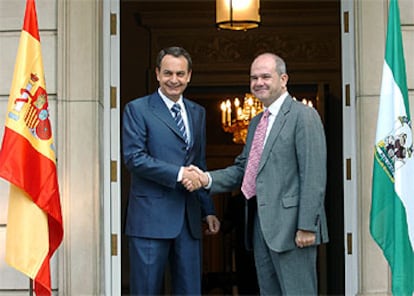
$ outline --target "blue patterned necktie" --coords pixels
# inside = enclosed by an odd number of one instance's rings
[[[247,165],[245,171],[241,189],[246,199],[250,199],[252,197],[256,195],[256,179],[258,171],[259,164],[263,150],[265,137],[268,124],[268,118],[270,113],[268,109],[266,109],[255,131],[253,140],[248,159]]]
[[[186,143],[188,144],[188,140],[186,130],[181,113],[181,106],[177,103],[175,103],[171,109],[174,113],[174,118],[178,128],[180,132],[184,138]]]

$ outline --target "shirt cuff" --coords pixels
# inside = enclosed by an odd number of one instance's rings
[[[209,172],[206,172],[206,173],[208,177],[208,184],[205,186],[203,187],[208,190],[209,189],[211,188],[212,184],[212,180],[211,176]]]
[[[181,182],[183,177],[183,173],[184,167],[181,167],[178,174],[177,178],[177,182]]]

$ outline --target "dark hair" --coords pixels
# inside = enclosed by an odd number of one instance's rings
[[[192,60],[190,55],[184,48],[173,46],[175,47],[170,47],[162,49],[159,53],[156,60],[156,68],[160,69],[162,59],[167,55],[171,55],[175,57],[179,57],[184,56],[187,61],[188,67],[188,71],[192,70]]]

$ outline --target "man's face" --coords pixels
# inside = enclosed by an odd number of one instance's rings
[[[288,75],[284,74],[279,75],[276,71],[276,64],[274,57],[270,55],[265,54],[256,58],[253,62],[251,66],[250,79],[250,84],[251,92],[259,99],[263,102],[264,106],[268,107],[286,91],[287,87]]]
[[[187,61],[184,56],[176,57],[171,55],[167,55],[163,57],[163,58],[159,69],[156,69],[156,75],[160,86],[161,92],[173,101],[177,101],[182,94],[186,88],[191,78],[191,71],[188,70],[188,65]]]

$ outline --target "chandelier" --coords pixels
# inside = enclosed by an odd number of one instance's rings
[[[233,134],[233,142],[239,144],[244,144],[246,140],[247,133],[247,129],[251,119],[258,114],[263,111],[263,105],[260,100],[255,97],[250,93],[246,93],[244,98],[242,101],[237,97],[232,100],[228,99],[222,101],[220,105],[221,113],[221,119],[222,127],[225,132]]]
[[[223,100],[220,105],[221,113],[221,121],[223,130],[227,133],[233,133],[233,142],[237,144],[245,144],[247,135],[248,126],[252,118],[258,114],[263,111],[263,106],[262,102],[251,93],[246,93],[244,98],[242,101],[237,97],[232,100],[228,99]],[[304,104],[310,107],[315,107],[312,99],[301,98],[303,99],[299,100]],[[297,100],[296,97],[293,97],[294,100]]]
[[[260,25],[260,16],[259,12],[260,4],[260,0],[216,0],[216,26],[221,29],[238,30],[244,30],[256,28]]]

